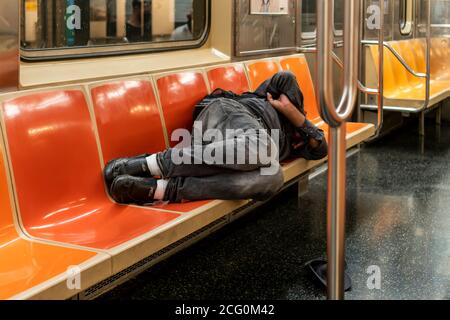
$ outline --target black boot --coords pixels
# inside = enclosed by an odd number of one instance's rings
[[[131,158],[124,158],[113,160],[108,162],[104,170],[104,175],[105,181],[109,191],[114,180],[118,177],[122,175],[128,175],[140,177],[150,177],[151,175],[150,171],[147,164],[146,158],[151,155],[147,154]]]
[[[157,180],[153,178],[147,178],[135,177],[127,175],[123,175],[116,178],[111,186],[110,193],[111,197],[117,202],[121,204],[134,204],[141,205],[150,204],[154,202],[154,196],[156,191],[157,185]]]

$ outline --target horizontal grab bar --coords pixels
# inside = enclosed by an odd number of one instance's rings
[[[385,42],[383,43],[384,47],[386,47],[399,61],[406,69],[408,72],[417,77],[426,79],[427,78],[427,74],[421,73],[419,73],[412,69],[409,65],[403,58],[389,43]],[[363,40],[362,42],[363,44],[372,45],[378,45],[378,41],[370,40]]]
[[[362,93],[374,95],[379,95],[380,93],[378,89],[375,89],[369,88],[363,85],[359,79],[358,82],[358,88]],[[332,53],[332,57],[333,59],[339,67],[343,69],[344,67],[344,65],[341,59],[333,52]]]

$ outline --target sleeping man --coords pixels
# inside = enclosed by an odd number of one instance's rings
[[[328,147],[323,131],[314,126],[306,117],[303,104],[303,96],[294,75],[289,72],[280,72],[263,83],[255,92],[239,95],[219,89],[209,96],[195,107],[193,131],[177,130],[172,134],[172,140],[183,140],[179,145],[156,154],[148,154],[130,158],[124,158],[111,161],[105,166],[104,175],[106,184],[112,198],[118,203],[127,204],[149,205],[161,201],[173,203],[189,201],[216,199],[223,200],[266,200],[277,193],[283,187],[284,179],[280,163],[291,157],[302,157],[309,160],[318,160],[327,156]]]

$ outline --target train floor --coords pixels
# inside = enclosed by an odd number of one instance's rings
[[[347,299],[450,299],[450,123],[444,123],[440,131],[435,129],[433,123],[428,123],[424,141],[417,135],[417,121],[411,121],[399,130],[374,143],[364,146],[360,152],[350,158],[348,162],[347,231],[347,269],[353,281],[353,289],[345,295]],[[296,187],[285,191],[274,200],[187,249],[173,256],[106,294],[100,299],[220,299],[326,299],[325,291],[314,279],[304,264],[311,259],[325,256],[326,244],[326,174],[322,174],[310,182],[308,194],[298,199]],[[379,289],[367,285],[379,275]]]

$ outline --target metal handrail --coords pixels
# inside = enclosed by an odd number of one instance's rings
[[[378,63],[380,67],[379,66],[378,73],[378,106],[378,110],[377,127],[375,135],[372,139],[375,139],[379,137],[384,124],[384,42],[385,44],[384,38],[385,34],[384,33],[385,3],[383,0],[379,2],[380,8],[380,25],[378,39],[378,49],[379,53],[378,57],[379,59]]]
[[[398,60],[406,69],[408,72],[414,76],[421,78],[426,78],[427,75],[424,73],[419,73],[412,69],[409,65],[403,58],[389,43],[385,42],[384,41],[383,46],[388,49],[389,49]],[[362,43],[365,44],[370,45],[374,45],[374,44],[378,45],[378,41],[370,40],[363,40]]]
[[[333,62],[334,57],[333,50],[334,35],[330,29],[330,21],[333,21],[333,15],[334,1],[326,0],[317,0],[317,9],[318,32],[317,41],[317,75],[318,103],[323,120],[330,125],[329,138],[329,154],[327,222],[327,254],[328,258],[327,271],[327,280],[328,298],[332,300],[343,299],[345,295],[344,290],[345,233],[346,156],[346,120],[352,115],[357,101],[358,91],[358,76],[360,35],[359,20],[361,0],[345,1],[344,54],[344,90],[338,105],[335,106],[333,88]]]
[[[360,80],[358,82],[358,88],[362,93],[374,95],[379,95],[379,90],[377,89],[367,88],[369,87],[364,86]],[[344,69],[344,65],[342,61],[337,55],[335,52],[332,52],[332,57],[335,63],[342,69]],[[315,48],[309,48],[307,51],[307,52],[312,53],[317,53],[317,49]]]
[[[358,82],[358,88],[362,93],[375,95],[379,95],[379,90],[377,89],[369,88],[362,84],[362,83],[359,79]],[[335,63],[342,69],[344,69],[344,65],[342,61],[336,54],[337,53],[332,52],[332,57]]]
[[[334,39],[334,35],[330,30],[330,21],[333,21],[333,1],[324,1],[322,0],[318,2],[318,39],[317,43],[318,49],[318,61],[323,64],[320,69],[318,75],[319,100],[321,106],[321,114],[323,119],[332,127],[336,127],[343,123],[352,115],[357,99],[357,75],[359,55],[358,53],[359,35],[359,17],[359,11],[360,1],[345,1],[345,26],[348,26],[344,32],[344,91],[337,108],[334,101],[332,77],[333,71],[331,62]]]
[[[380,12],[380,24],[378,36],[378,41],[370,41],[374,44],[378,45],[378,63],[379,67],[378,72],[378,89],[373,89],[365,87],[359,80],[358,85],[361,92],[365,94],[377,95],[377,125],[375,135],[369,140],[371,141],[378,138],[380,135],[384,125],[384,59],[384,47],[385,43],[384,38],[384,32],[385,4],[384,0],[379,2]],[[368,41],[364,40],[360,42],[363,44]]]
[[[423,78],[426,80],[426,84],[425,97],[424,102],[421,108],[415,109],[414,113],[421,113],[423,119],[423,112],[428,106],[430,102],[431,84],[431,1],[427,1],[427,16],[426,39],[426,74],[418,73],[411,68],[398,53],[398,52],[387,43],[383,41],[383,46],[389,49],[403,66],[412,74],[417,77]],[[384,79],[383,68],[384,64],[379,64],[379,78]],[[376,44],[376,41],[364,40],[363,43],[366,44]],[[384,94],[380,94],[382,100],[384,98]],[[379,1],[382,5],[383,1]],[[381,56],[384,56],[384,50],[383,53]],[[382,92],[384,88],[384,84],[382,90]]]
[[[427,44],[426,61],[427,66],[426,69],[427,76],[426,79],[426,95],[425,99],[424,104],[421,111],[425,110],[428,106],[430,100],[431,84],[431,0],[427,0],[427,18],[426,39]]]

